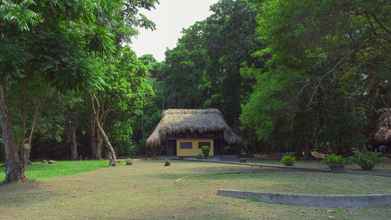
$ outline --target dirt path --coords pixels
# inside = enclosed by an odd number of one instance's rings
[[[253,174],[246,174],[243,178],[239,176],[215,175],[222,170],[233,170],[244,169],[238,166],[228,165],[176,162],[170,167],[164,167],[162,162],[153,162],[137,161],[130,167],[107,168],[74,176],[56,178],[42,182],[38,182],[21,185],[4,186],[0,187],[0,220],[49,219],[112,219],[116,220],[135,219],[231,219],[239,220],[244,219],[304,219],[329,219],[329,216],[333,216],[337,219],[390,219],[391,213],[389,208],[355,210],[333,210],[331,215],[330,210],[290,206],[272,205],[245,200],[230,199],[216,196],[216,189],[227,187],[241,187],[256,183],[262,187],[270,185],[272,179],[262,179],[263,175],[280,178],[285,173],[267,170],[263,171],[252,179]],[[286,187],[277,182],[275,186]]]

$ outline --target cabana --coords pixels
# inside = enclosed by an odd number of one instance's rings
[[[241,143],[241,138],[233,132],[233,131],[226,123],[221,112],[216,109],[204,109],[200,110],[196,109],[169,109],[163,112],[162,119],[148,139],[146,143],[148,147],[161,149],[161,152],[169,156],[188,157],[200,156],[202,146],[210,146],[210,156],[220,155],[224,154],[224,148],[228,145],[235,145]]]

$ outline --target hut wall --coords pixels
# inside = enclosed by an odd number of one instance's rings
[[[196,138],[189,138],[185,139],[177,139],[177,144],[176,148],[177,152],[177,156],[182,157],[194,157],[198,156],[202,154],[202,152],[201,148],[202,144],[208,144],[210,147],[210,151],[209,156],[214,156],[214,140],[212,139],[208,139],[202,138],[204,139]]]
[[[164,154],[168,156],[185,156],[183,157],[190,156],[197,156],[200,154],[200,150],[198,146],[200,142],[211,142],[212,148],[211,152],[211,156],[220,155],[224,154],[225,141],[224,140],[224,132],[211,132],[209,133],[205,133],[201,134],[197,133],[180,133],[173,135],[167,136],[167,140],[164,144],[165,148]],[[185,150],[180,149],[179,144],[181,141],[184,142],[188,141],[192,142],[194,149],[190,150],[185,149]]]

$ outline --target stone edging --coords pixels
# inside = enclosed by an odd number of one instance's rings
[[[301,194],[268,193],[254,192],[241,191],[235,190],[227,190],[221,189],[217,191],[217,195],[226,197],[230,197],[244,199],[253,199],[258,200],[262,202],[274,204],[295,205],[311,207],[332,208],[360,208],[371,207],[386,206],[391,205],[391,194],[379,194],[357,195],[323,195]]]

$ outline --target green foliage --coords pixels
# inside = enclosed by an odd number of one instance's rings
[[[284,155],[281,160],[280,162],[286,166],[293,166],[296,161],[296,157],[293,155]]]
[[[91,105],[91,94],[95,95],[100,102],[99,111],[101,121],[109,136],[120,152],[126,155],[133,154],[136,150],[132,137],[138,112],[142,112],[144,100],[153,95],[154,91],[147,77],[148,69],[137,57],[130,47],[126,46],[137,32],[136,28],[141,27],[154,29],[154,24],[139,12],[154,8],[157,0],[126,1],[92,0],[80,1],[48,0],[36,1],[32,0],[16,1],[3,0],[0,5],[0,50],[4,52],[0,54],[0,84],[5,87],[12,114],[13,128],[18,144],[28,135],[33,120],[34,110],[38,108],[39,122],[35,131],[41,142],[60,143],[66,141],[69,124],[77,127],[78,142],[88,139],[92,112]]]
[[[3,0],[0,5],[0,83],[5,89],[13,124],[12,129],[19,144],[32,128],[35,109],[39,109],[39,122],[36,129],[37,136],[49,142],[63,142],[69,121],[77,122],[78,141],[89,139],[91,117],[94,113],[91,108],[91,97],[95,96],[99,103],[97,115],[113,144],[120,154],[131,155],[141,152],[146,139],[160,119],[161,110],[169,107],[186,108],[218,108],[222,110],[227,121],[235,130],[241,127],[247,151],[289,149],[299,152],[312,147],[325,145],[333,152],[342,152],[346,150],[344,146],[358,146],[372,141],[371,133],[376,126],[377,110],[391,105],[391,55],[390,51],[391,1],[351,1],[329,0],[325,1],[247,0],[222,0],[211,7],[212,14],[206,19],[196,23],[184,31],[176,47],[167,51],[165,62],[157,62],[150,54],[138,58],[128,45],[139,27],[154,29],[154,24],[143,15],[141,11],[155,8],[157,0],[124,1],[98,0],[79,1],[75,0],[23,0],[19,1]]]
[[[278,117],[284,114],[282,111],[286,103],[278,98],[278,94],[282,92],[285,87],[283,86],[289,83],[289,78],[283,76],[266,73],[258,76],[258,83],[255,88],[254,92],[251,95],[249,100],[247,104],[243,106],[241,117],[242,126],[246,127],[250,127],[255,129],[257,136],[258,140],[267,140],[272,134],[274,125],[275,117]]]
[[[377,164],[381,163],[383,159],[381,153],[373,152],[371,152],[366,150],[364,151],[355,151],[352,157],[351,156],[351,161],[356,164],[360,166],[363,170],[372,170]]]
[[[200,148],[202,152],[202,154],[204,158],[208,158],[211,150],[211,147],[206,145],[202,145],[204,146],[200,146]]]
[[[19,30],[24,31],[29,31],[31,27],[43,21],[41,15],[30,9],[36,5],[35,0],[30,0],[18,1],[21,3],[14,3],[16,1],[2,0],[0,7],[0,19],[7,23],[15,24]]]
[[[166,52],[166,59],[161,79],[164,80],[166,103],[168,107],[199,108],[215,107],[222,110],[228,123],[236,128],[239,127],[238,119],[240,114],[241,99],[247,98],[250,89],[253,81],[246,77],[242,77],[240,69],[242,64],[255,65],[256,61],[251,56],[252,52],[258,47],[259,43],[256,38],[256,12],[246,0],[226,0],[219,2],[211,7],[213,14],[203,21],[198,22],[184,31],[182,37],[175,48]]]
[[[347,161],[346,160],[343,156],[334,154],[330,154],[325,157],[322,162],[323,162],[329,166],[331,168],[342,166],[344,166],[345,165]]]
[[[257,26],[258,35],[265,45],[252,54],[259,59],[266,59],[266,68],[248,67],[242,68],[243,75],[256,77],[257,83],[247,103],[243,105],[241,119],[243,129],[256,131],[258,141],[265,145],[271,145],[276,150],[276,146],[293,146],[300,151],[303,146],[316,146],[323,143],[329,143],[333,151],[344,151],[343,146],[355,146],[367,143],[376,122],[376,110],[387,106],[391,103],[389,90],[391,85],[384,77],[389,70],[391,57],[387,50],[390,50],[390,37],[388,28],[391,21],[390,14],[386,11],[391,8],[391,3],[383,1],[339,1],[335,0],[325,1],[290,1],[268,0],[254,3],[258,9]]]

